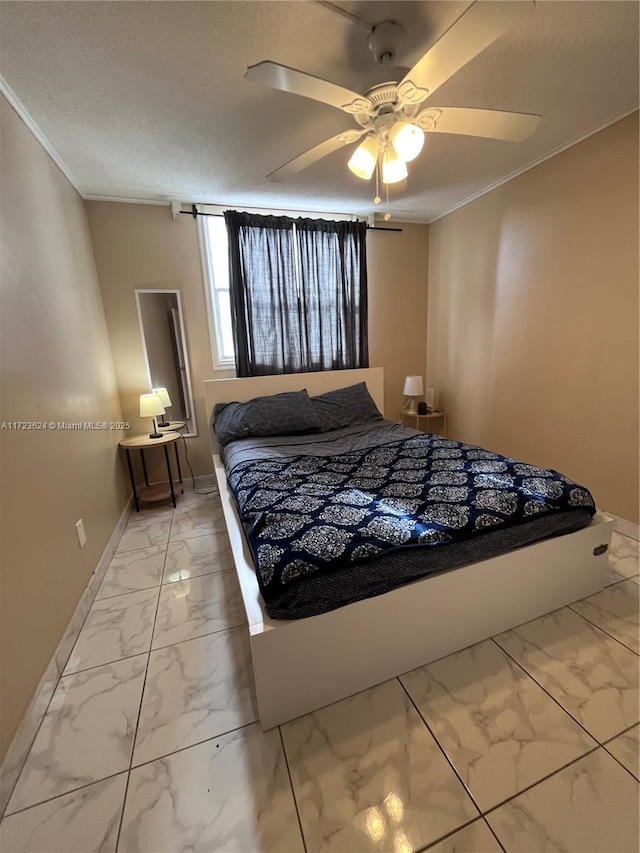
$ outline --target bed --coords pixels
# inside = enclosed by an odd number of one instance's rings
[[[597,512],[581,529],[524,545],[511,551],[412,580],[388,590],[376,590],[368,597],[304,618],[271,618],[266,609],[284,616],[262,597],[251,551],[221,457],[215,433],[211,430],[212,451],[223,509],[248,622],[260,723],[265,730],[472,644],[603,588],[613,521]],[[384,411],[383,369],[372,369],[204,381],[204,394],[210,423],[215,405],[305,389],[312,396],[364,382],[379,411]],[[313,436],[304,438],[315,449]]]

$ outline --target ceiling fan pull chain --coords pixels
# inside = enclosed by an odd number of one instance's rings
[[[377,205],[381,203],[381,199],[379,195],[379,187],[380,165],[379,158],[376,163],[375,175],[376,181],[376,187],[375,196],[373,202]]]
[[[390,221],[391,219],[391,214],[388,208],[389,208],[389,184],[386,184],[386,202],[387,210],[384,215],[384,221]]]

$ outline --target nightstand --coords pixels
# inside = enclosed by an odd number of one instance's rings
[[[181,470],[177,443],[182,436],[177,432],[164,432],[161,438],[151,439],[147,434],[124,439],[118,443],[125,449],[129,474],[133,493],[135,508],[139,513],[139,501],[152,502],[164,500],[171,498],[174,508],[176,507],[176,491],[183,491]],[[167,482],[150,485],[143,451],[155,447],[163,447],[168,477]],[[130,450],[139,450],[145,481],[145,487],[136,486],[130,454]],[[175,481],[172,473],[168,448],[173,443],[175,454],[179,480]]]
[[[172,431],[179,431],[186,426],[186,421],[182,420],[177,420],[173,421],[169,421],[166,426],[160,425],[162,424],[157,424],[157,428],[159,432],[164,433]]]
[[[445,411],[439,410],[434,410],[424,415],[410,413],[407,411],[403,411],[402,416],[402,425],[427,433],[435,433],[446,437],[447,429],[447,415]]]

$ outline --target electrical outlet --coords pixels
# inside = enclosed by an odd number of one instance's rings
[[[87,539],[84,527],[83,521],[81,518],[75,525],[77,537],[80,548],[84,547],[86,543]]]

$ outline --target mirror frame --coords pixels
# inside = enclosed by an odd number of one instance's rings
[[[180,329],[183,345],[183,352],[186,370],[187,386],[191,411],[191,431],[180,433],[186,437],[198,437],[196,416],[193,397],[190,363],[188,353],[187,339],[185,334],[184,319],[180,290],[169,288],[138,288],[134,289],[137,317],[149,391],[152,389],[151,373],[144,330],[140,300],[140,294],[174,294],[176,298],[180,324]]]

